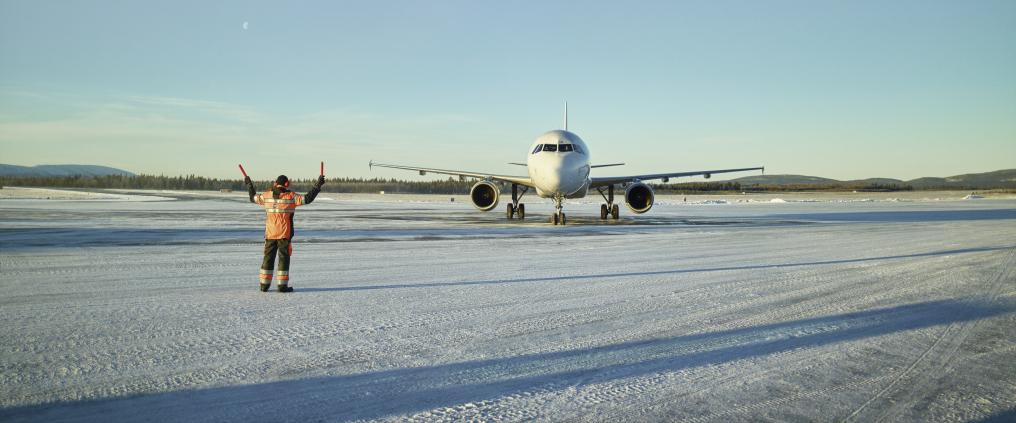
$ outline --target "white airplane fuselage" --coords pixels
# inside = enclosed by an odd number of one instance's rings
[[[564,130],[554,130],[545,133],[536,139],[529,149],[527,160],[528,173],[536,190],[538,196],[545,198],[580,198],[585,196],[591,183],[590,176],[590,153],[588,148],[581,138],[575,134]]]

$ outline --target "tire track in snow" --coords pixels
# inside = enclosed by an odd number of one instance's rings
[[[815,315],[846,302],[855,302],[860,298],[870,303],[870,298],[885,296],[886,292],[875,289],[865,279],[854,281],[845,290],[841,282],[835,278],[824,279],[825,283],[806,283],[801,287],[801,275],[790,272],[781,272],[773,278],[789,288],[776,297],[779,304],[773,303],[773,297],[754,297],[717,308],[704,307],[691,315],[683,315],[683,321],[695,315],[710,321],[710,325],[717,325],[714,314],[743,316],[747,314],[748,318],[730,320],[717,326],[732,328],[749,327],[765,322],[794,320],[802,317]],[[637,396],[652,390],[654,385],[670,382],[676,375],[668,373],[648,378],[642,378],[635,384],[603,384],[600,389],[579,391],[579,397],[569,397],[569,401],[589,406],[595,406],[601,403],[615,403],[624,397]],[[723,344],[691,345],[677,349],[667,346],[645,351],[642,357],[658,355],[664,353],[680,355],[692,354],[739,345],[755,335],[748,334],[741,338],[727,340]],[[618,337],[601,337],[587,343],[569,343],[570,348],[594,347],[607,341],[618,342],[630,341],[635,334],[629,333]],[[617,307],[629,313],[639,310],[648,311],[667,307],[668,303],[647,302],[635,305],[612,304],[611,308]],[[527,399],[548,395],[556,398],[560,393],[549,385],[522,392]],[[709,391],[735,380],[744,383],[745,374],[741,374],[718,379],[707,376]],[[718,289],[716,283],[672,292],[662,296],[686,296],[693,291]],[[729,289],[741,291],[752,289],[739,280],[719,284],[723,291],[729,293]],[[827,351],[816,355],[812,355],[793,362],[791,368],[801,371],[800,363],[821,359],[835,352]],[[430,416],[440,415],[445,416],[453,415],[454,406],[430,411],[424,414]],[[597,366],[598,362],[594,358],[574,361],[581,367]],[[515,396],[485,401],[483,406],[492,406],[512,400]],[[753,381],[777,370],[768,369],[749,376]],[[742,310],[747,308],[763,312],[732,313],[728,310]],[[807,272],[812,275],[827,274],[826,269]],[[797,350],[770,355],[776,357],[794,354]],[[470,415],[477,411],[478,407],[469,407]],[[497,416],[497,413],[484,413],[485,417]],[[851,266],[844,271],[856,271],[855,266]],[[528,408],[533,404],[523,404],[516,406]],[[620,303],[629,303],[637,299],[627,299]],[[853,381],[851,387],[865,381]],[[624,374],[618,374],[618,379],[624,378]],[[694,322],[684,325],[695,327]],[[765,286],[773,286],[771,280]],[[656,334],[661,335],[656,327]]]
[[[884,285],[874,285],[868,282],[871,277],[864,277],[851,283],[843,290],[842,282],[819,284],[807,284],[807,288],[787,291],[804,300],[780,307],[773,307],[769,298],[763,297],[738,302],[727,306],[723,310],[754,304],[756,309],[761,307],[766,311],[762,313],[749,313],[749,318],[732,320],[719,326],[750,327],[761,322],[788,321],[829,312],[843,312],[843,304],[869,304],[890,295],[901,286],[906,285],[913,289],[913,285],[901,284],[884,289]],[[601,403],[612,403],[623,402],[624,397],[639,396],[653,389],[653,385],[662,384],[673,381],[675,375],[671,373],[647,378],[641,378],[636,382],[619,385],[607,384],[602,389],[588,390],[578,393],[579,397],[569,397],[569,401],[576,402],[584,406],[595,406]],[[717,378],[709,376],[705,389],[695,391],[686,395],[700,396],[720,388],[735,380],[741,384],[763,378],[774,372],[792,368],[791,373],[800,373],[819,365],[818,363],[802,367],[800,363],[820,361],[837,351],[825,351],[765,370],[746,375],[740,374]],[[824,389],[768,401],[764,403],[773,406],[801,399],[814,397],[855,387],[870,385],[882,381],[890,376],[856,378],[847,383]],[[768,357],[777,358],[788,356],[801,352],[796,350],[774,354]],[[670,350],[677,355],[695,353],[695,349]],[[532,394],[545,394],[549,392],[556,396],[551,389],[538,389],[527,393]],[[706,420],[731,413],[721,413],[721,415],[702,417]],[[738,344],[742,340],[732,340],[727,346]],[[738,409],[742,411],[754,410],[758,407]],[[912,262],[900,266],[914,266]],[[893,273],[906,273],[904,269]],[[858,270],[851,268],[850,273]],[[734,313],[742,316],[746,313]]]
[[[905,408],[913,405],[918,395],[928,393],[930,384],[939,378],[939,372],[952,361],[956,353],[971,331],[983,322],[983,318],[951,323],[939,333],[934,342],[904,369],[893,377],[886,386],[842,420],[844,423],[856,420],[872,404],[884,398],[902,394],[902,398],[896,400],[883,412],[871,421],[896,421]],[[1002,262],[998,273],[988,283],[988,302],[995,302],[1011,273],[1016,249],[1011,249]],[[896,389],[904,379],[912,379],[912,383],[907,385],[906,389]],[[930,364],[924,365],[926,360],[941,349],[940,356],[935,357]],[[928,367],[923,372],[910,376],[919,367]]]
[[[829,302],[831,298],[846,300],[858,304],[871,304],[874,299],[887,297],[902,286],[907,286],[909,290],[915,288],[914,284],[902,283],[889,290],[873,290],[863,281],[858,281],[849,285],[849,289],[835,291],[832,298],[826,297],[819,298],[807,302],[817,302],[826,306],[803,313],[799,312],[783,316],[781,320],[788,320],[826,311],[842,312],[842,308],[836,307],[840,302]],[[885,380],[888,376],[861,377],[835,388],[822,389],[811,393],[801,393],[785,399],[776,399],[765,402],[761,404],[780,405],[794,400],[814,397],[824,393],[841,391],[847,388],[862,386]],[[756,381],[774,372],[792,369],[788,374],[802,373],[808,369],[818,366],[817,363],[801,368],[800,363],[819,360],[836,353],[836,350],[818,354],[793,361],[790,365],[781,364],[770,369],[748,375],[747,382]],[[740,384],[745,384],[746,380],[743,374],[739,374],[716,380],[703,390],[694,392],[694,396],[701,396],[722,387],[727,379],[736,379]],[[691,421],[707,421],[715,417],[732,415],[728,410],[719,414],[692,419]],[[763,408],[752,405],[737,409],[742,411],[759,410]],[[926,278],[913,282],[917,284],[932,283]],[[784,354],[778,354],[770,357],[776,357]]]
[[[712,351],[722,351],[751,343],[759,334],[753,331],[716,339],[703,339],[677,343],[664,343],[655,347],[639,348],[634,361],[629,360],[630,350],[617,353],[602,353],[570,360],[565,367],[577,369],[620,366],[616,369],[596,371],[587,379],[568,380],[563,382],[550,381],[538,387],[520,392],[524,399],[547,397],[558,398],[564,395],[567,402],[578,404],[580,408],[594,407],[604,403],[614,403],[625,398],[638,397],[653,389],[655,385],[674,380],[676,374],[667,372],[617,384],[612,382],[596,382],[600,380],[616,381],[625,379],[638,366],[640,362],[657,363],[650,366],[659,366],[659,360],[674,357],[708,354]],[[799,327],[794,329],[807,329],[808,336],[821,336],[826,333],[847,330],[858,325],[862,327],[874,327],[881,318],[876,316],[847,324],[833,325],[818,323],[809,328]],[[845,386],[834,387],[769,403],[776,404],[843,389],[871,381],[859,380]],[[536,407],[535,403],[512,404],[514,395],[494,401],[491,405],[501,407],[530,409]],[[423,416],[432,416],[439,412],[446,416],[455,408],[444,408],[424,413]],[[769,356],[778,358],[799,352],[801,348],[793,347],[791,351],[779,352]],[[806,357],[798,361],[818,360],[833,352],[827,351],[821,354]],[[736,380],[743,381],[743,374],[720,379],[720,384]],[[704,375],[699,379],[715,387],[717,380],[708,375]],[[773,370],[766,370],[758,373],[757,378],[761,378]],[[770,335],[779,336],[790,336],[786,333],[781,332]],[[483,415],[489,417],[499,414],[488,412]],[[504,375],[486,375],[504,377]],[[567,387],[567,392],[560,392]],[[582,389],[576,390],[581,385]]]

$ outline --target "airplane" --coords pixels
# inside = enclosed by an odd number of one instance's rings
[[[440,169],[381,163],[370,161],[369,166],[415,171],[422,175],[429,173],[441,174],[478,179],[470,191],[470,199],[476,208],[485,212],[497,207],[500,200],[500,189],[497,183],[511,183],[512,201],[507,206],[507,219],[525,219],[525,207],[519,200],[531,189],[536,189],[536,195],[542,198],[552,198],[555,206],[555,212],[550,220],[555,225],[564,225],[566,221],[562,203],[564,199],[583,198],[594,188],[606,201],[600,206],[600,220],[619,219],[619,206],[615,203],[614,192],[616,186],[624,189],[624,200],[629,209],[636,214],[642,214],[650,210],[654,203],[655,195],[651,187],[643,182],[649,180],[661,180],[666,184],[670,178],[702,175],[707,179],[714,174],[759,170],[765,171],[763,167],[646,174],[626,176],[594,177],[590,176],[591,169],[624,165],[624,163],[590,164],[590,150],[579,136],[568,130],[568,113],[565,105],[564,130],[551,130],[538,137],[530,147],[526,163],[508,163],[528,168],[528,176],[517,176],[488,173]]]

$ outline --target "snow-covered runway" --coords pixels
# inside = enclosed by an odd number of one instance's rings
[[[691,202],[665,197],[649,214],[601,223],[596,202],[566,203],[568,227],[547,224],[549,203],[527,203],[527,222],[505,222],[502,212],[484,214],[448,197],[330,196],[298,211],[291,294],[257,292],[263,214],[242,195],[146,194],[176,198],[168,201],[94,200],[1,200],[0,305],[5,324],[0,327],[0,421],[355,421],[359,420],[608,421],[967,421],[1016,419],[1016,200],[943,201]]]

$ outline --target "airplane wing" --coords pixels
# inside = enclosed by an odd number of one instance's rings
[[[371,168],[376,167],[392,168],[419,172],[421,176],[430,173],[441,174],[482,179],[487,179],[507,182],[530,187],[534,187],[530,177],[503,175],[499,175],[487,173],[474,172],[451,170],[428,168],[380,163],[371,161],[369,165]]]
[[[667,179],[677,177],[682,177],[703,175],[708,178],[713,174],[736,172],[755,170],[762,170],[764,173],[764,167],[755,167],[751,168],[727,169],[686,172],[662,173],[626,176],[606,177],[595,177],[591,178],[591,188],[602,187],[617,184],[629,183],[637,180],[641,181],[657,179]]]

